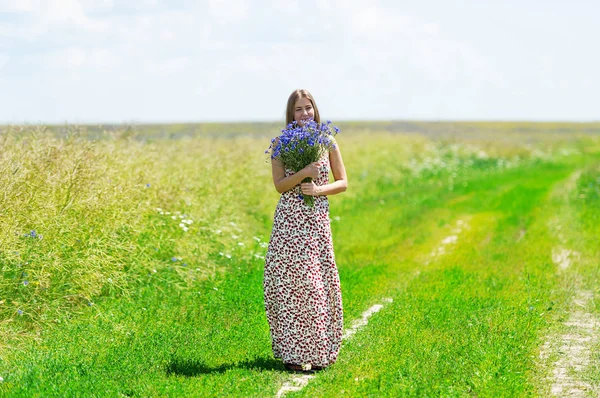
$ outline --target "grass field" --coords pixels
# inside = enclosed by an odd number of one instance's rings
[[[262,293],[264,257],[278,195],[272,185],[270,165],[264,152],[279,126],[268,124],[141,126],[135,128],[5,127],[0,137],[0,396],[274,396],[295,377],[272,357]],[[386,303],[354,336],[345,340],[337,363],[311,379],[307,386],[286,396],[362,397],[403,396],[497,397],[566,395],[569,390],[595,397],[600,393],[600,341],[595,331],[568,320],[578,316],[600,326],[599,284],[600,270],[600,124],[357,122],[341,124],[338,139],[349,176],[349,191],[330,198],[333,237],[343,294],[345,325],[348,329],[373,304]],[[570,355],[563,347],[584,333],[587,356]]]

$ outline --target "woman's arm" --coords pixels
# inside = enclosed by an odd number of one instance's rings
[[[325,185],[319,186],[313,183],[315,182],[302,183],[301,186],[303,194],[312,196],[329,195],[334,195],[346,191],[348,185],[346,172],[341,153],[339,149],[339,145],[336,144],[334,149],[330,150],[329,155],[330,165],[335,181]]]
[[[317,178],[319,171],[317,163],[312,163],[296,173],[286,177],[285,174],[285,169],[283,164],[278,158],[272,158],[271,162],[272,166],[272,175],[275,188],[281,194],[293,188],[297,185],[300,184],[303,179],[310,177],[314,179]]]

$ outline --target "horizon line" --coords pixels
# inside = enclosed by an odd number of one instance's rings
[[[20,122],[0,121],[0,126],[59,126],[68,125],[91,126],[118,125],[162,125],[185,124],[191,125],[198,124],[263,124],[286,123],[282,120],[221,120],[185,121],[179,120],[169,121],[165,120],[161,121],[142,121],[138,120],[126,121],[85,121],[75,122],[71,121],[57,122],[46,122],[42,121],[34,122]],[[398,119],[335,119],[336,120],[322,118],[322,122],[330,120],[334,123],[387,123],[391,122],[420,123],[559,123],[588,124],[600,123],[600,119],[425,119],[412,118]]]

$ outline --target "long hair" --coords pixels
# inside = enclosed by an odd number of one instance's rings
[[[287,104],[286,115],[286,126],[293,122],[294,122],[295,105],[297,101],[301,98],[307,98],[311,103],[314,110],[314,118],[315,122],[320,123],[320,115],[315,101],[313,97],[307,90],[303,89],[297,89],[289,96]]]

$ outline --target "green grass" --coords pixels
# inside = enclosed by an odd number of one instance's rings
[[[546,238],[545,232],[530,228],[534,218],[533,209],[544,202],[548,186],[565,176],[568,168],[541,165],[520,171],[520,182],[503,183],[504,191],[500,196],[489,191],[494,184],[477,184],[476,196],[453,207],[455,213],[465,215],[467,209],[470,228],[447,255],[430,264],[411,263],[419,272],[394,298],[394,303],[385,309],[365,330],[349,343],[338,367],[308,387],[301,395],[338,396],[343,393],[352,396],[384,395],[389,396],[515,396],[532,395],[536,386],[529,377],[535,366],[540,332],[546,325],[547,312],[562,308],[555,303],[565,301],[562,293],[557,291],[557,278],[549,271],[552,266],[548,251],[538,250]],[[519,228],[526,228],[531,231],[517,243]],[[528,201],[520,206],[519,201]]]
[[[4,135],[0,182],[6,189],[0,197],[0,377],[0,394],[15,396],[273,396],[291,376],[272,357],[262,298],[263,243],[268,239],[277,195],[270,180],[270,167],[261,154],[268,144],[268,134],[261,130],[252,135],[219,138],[196,133],[179,140],[162,140],[134,132],[112,133],[94,141],[39,132]],[[600,148],[597,136],[582,134],[579,125],[555,125],[548,134],[529,125],[475,124],[405,124],[403,128],[415,127],[413,134],[366,131],[356,122],[355,131],[338,136],[351,181],[348,193],[330,198],[336,258],[341,278],[346,326],[385,296],[395,299],[342,347],[338,363],[316,377],[304,390],[287,396],[543,396],[548,369],[541,369],[536,359],[544,337],[568,312],[570,285],[552,263],[551,254],[558,241],[549,224],[554,216],[573,223],[571,239],[587,259],[598,258],[598,171]],[[577,170],[583,170],[569,201],[557,201],[555,190]],[[597,282],[598,264],[591,261],[578,270],[590,286]],[[445,238],[456,233],[456,243],[446,245],[444,255],[432,256]],[[177,212],[194,221],[184,233]],[[498,140],[494,134],[508,128],[508,139]],[[591,369],[587,378],[599,380],[598,372]],[[34,229],[43,239],[24,236]],[[464,226],[459,234],[453,231],[461,220]]]

